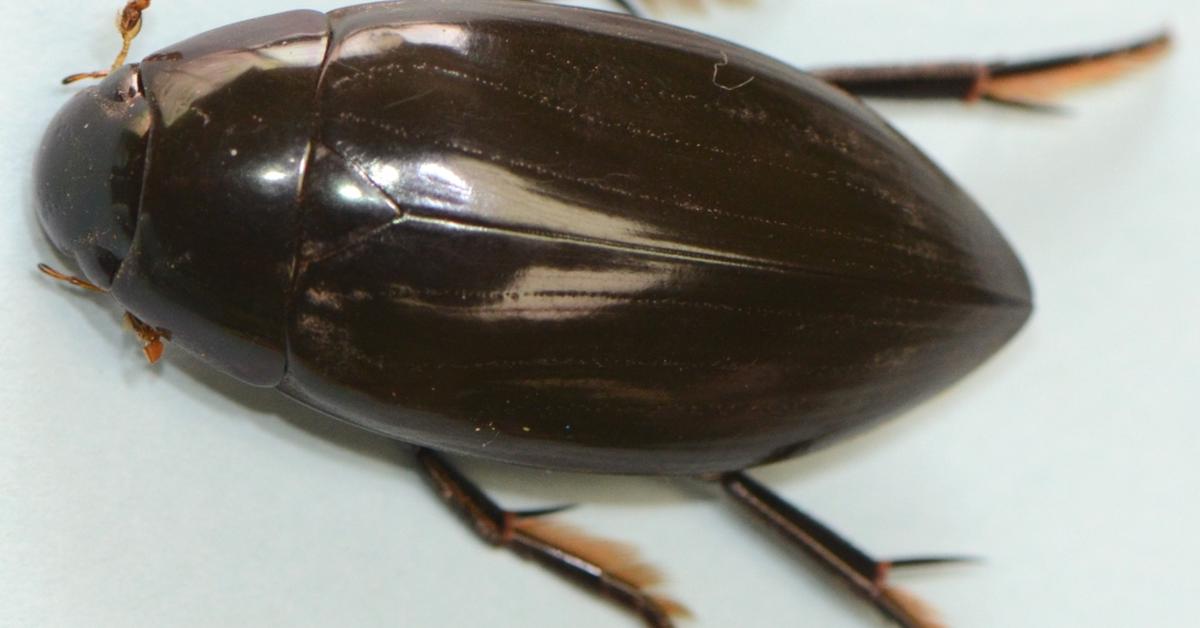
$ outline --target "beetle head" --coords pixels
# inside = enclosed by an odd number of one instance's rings
[[[43,138],[34,173],[39,220],[46,235],[61,252],[74,260],[89,280],[102,288],[110,287],[122,261],[128,255],[137,219],[151,118],[149,106],[141,91],[137,65],[127,65],[115,71],[102,82],[75,95],[57,114]]]

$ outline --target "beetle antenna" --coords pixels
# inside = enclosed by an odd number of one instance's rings
[[[128,0],[122,11],[117,16],[117,27],[122,39],[122,45],[110,69],[91,72],[72,74],[62,79],[62,84],[69,84],[80,80],[103,78],[123,65],[128,55],[133,40],[141,30],[142,24],[142,14],[151,5],[151,0]]]
[[[86,280],[70,275],[63,273],[44,263],[39,263],[37,267],[39,271],[52,278],[95,293],[106,293],[107,291]]]

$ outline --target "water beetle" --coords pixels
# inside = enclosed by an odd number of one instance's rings
[[[858,100],[822,81],[737,46],[658,24],[581,10],[499,1],[461,7],[423,1],[359,6],[329,13],[295,12],[220,28],[123,67],[74,98],[52,124],[37,165],[39,217],[54,245],[75,261],[91,284],[115,296],[154,355],[162,335],[250,385],[268,386],[355,425],[422,447],[419,459],[440,490],[466,513],[483,536],[568,571],[662,625],[672,604],[644,592],[635,578],[565,560],[539,519],[503,512],[432,452],[447,451],[548,468],[624,473],[718,476],[734,496],[772,518],[897,622],[924,625],[911,603],[881,580],[886,570],[740,473],[748,467],[800,454],[908,407],[969,371],[1018,330],[1031,310],[1028,281],[1012,250],[967,195]]]

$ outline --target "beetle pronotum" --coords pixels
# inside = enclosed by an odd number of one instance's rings
[[[822,81],[727,42],[627,17],[498,0],[466,7],[427,2],[364,5],[330,13],[296,12],[221,28],[122,67],[76,97],[52,124],[38,164],[39,217],[52,241],[81,267],[89,285],[116,295],[153,358],[164,336],[248,384],[270,387],[356,425],[419,446],[418,465],[487,540],[535,558],[618,600],[655,625],[668,625],[677,604],[645,591],[646,578],[546,525],[540,514],[504,512],[433,452],[439,450],[546,468],[718,478],[731,496],[774,525],[894,621],[907,626],[934,625],[924,608],[885,581],[892,563],[869,558],[741,473],[747,467],[797,455],[907,407],[965,374],[1016,332],[1030,311],[1030,288],[1016,256],[971,200],[923,156],[854,98]],[[1028,64],[825,72],[824,77],[854,92],[1027,102],[1031,79],[1156,55],[1166,42],[1156,37],[1133,46]],[[124,21],[126,44],[141,21]]]

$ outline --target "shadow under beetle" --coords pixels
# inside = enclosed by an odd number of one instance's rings
[[[361,5],[330,12],[296,11],[221,27],[124,66],[121,62],[149,1],[134,0],[122,16],[123,51],[112,71],[75,76],[105,79],[77,94],[51,123],[36,164],[38,215],[48,237],[87,277],[57,276],[116,297],[153,361],[166,338],[250,385],[269,387],[348,423],[418,446],[419,466],[483,538],[523,554],[631,608],[652,625],[667,626],[683,607],[647,591],[650,577],[606,552],[607,545],[562,532],[534,514],[506,512],[434,452],[450,452],[530,466],[601,473],[687,475],[712,479],[900,626],[936,625],[923,605],[887,583],[888,568],[949,559],[877,562],[746,476],[744,469],[808,452],[909,407],[968,373],[1016,334],[1031,312],[1031,288],[1017,256],[977,205],[934,164],[850,93],[996,100],[1026,106],[1038,80],[1062,82],[1162,50],[1163,36],[1125,48],[1026,63],[841,69],[813,76],[728,42],[634,17],[513,0],[461,3],[418,1]]]

